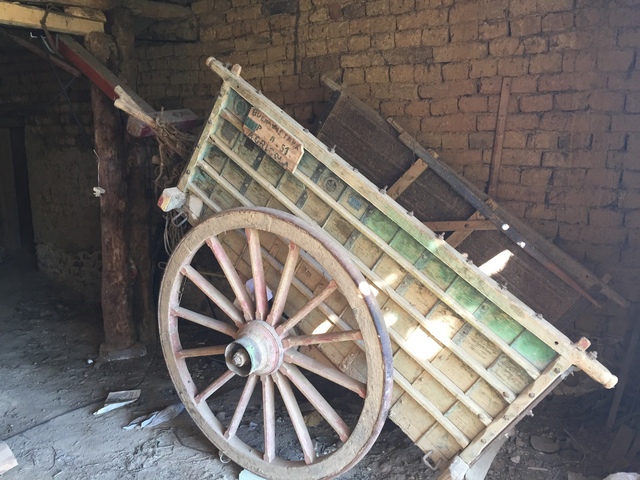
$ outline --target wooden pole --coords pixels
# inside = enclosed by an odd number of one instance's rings
[[[502,79],[501,94],[498,109],[496,128],[492,152],[488,190],[488,195],[493,198],[496,198],[500,170],[505,131],[507,114],[511,88],[511,77],[505,77]]]
[[[152,212],[150,159],[146,158],[144,144],[127,133],[125,133],[125,153],[128,176],[127,180],[128,194],[128,243],[131,258],[136,267],[136,278],[133,287],[133,318],[143,343],[150,344],[155,341],[157,325],[155,305],[153,299],[152,283],[151,234],[151,216]],[[119,57],[119,69],[116,73],[131,89],[135,90],[137,74],[137,62],[134,49],[134,16],[130,9],[116,8],[110,14],[112,21],[112,31]]]
[[[131,348],[135,342],[135,334],[132,318],[130,286],[129,252],[127,246],[126,225],[125,221],[127,192],[125,173],[125,161],[123,153],[123,130],[120,115],[110,99],[104,95],[98,87],[91,84],[91,101],[93,113],[95,150],[99,160],[98,166],[99,186],[106,191],[100,198],[102,249],[102,289],[101,293],[105,340],[101,348],[101,357],[109,359],[118,352]],[[115,44],[109,35],[98,33],[91,33],[85,37],[85,43],[88,51],[100,61],[106,64],[108,60],[116,58]]]

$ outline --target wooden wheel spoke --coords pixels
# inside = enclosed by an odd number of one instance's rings
[[[233,437],[236,433],[256,385],[258,379],[258,375],[250,375],[248,378],[231,421],[224,435],[226,439]]]
[[[226,297],[207,280],[202,275],[189,265],[184,265],[181,270],[181,273],[187,277],[209,298],[226,314],[227,314],[236,325],[240,326],[245,323],[242,313],[234,306],[230,300]]]
[[[303,451],[304,460],[306,464],[310,464],[314,462],[316,458],[315,451],[310,435],[304,421],[303,417],[288,380],[278,372],[274,372],[273,376],[290,417],[291,421]]]
[[[284,363],[281,368],[282,373],[292,382],[339,435],[340,439],[344,442],[348,439],[350,432],[349,428],[339,415],[307,378],[304,376],[296,366]]]
[[[270,463],[275,459],[275,412],[274,389],[274,383],[272,378],[268,375],[261,377],[262,384],[263,404],[264,441],[264,460]]]
[[[232,378],[235,376],[235,373],[229,370],[228,370],[203,390],[197,394],[194,398],[195,402],[199,403],[205,400],[209,397],[225,384]]]
[[[336,368],[325,364],[294,350],[288,350],[284,356],[285,361],[301,367],[348,389],[354,392],[364,399],[367,388],[365,384],[359,381],[354,379]]]
[[[323,290],[322,292],[312,298],[297,312],[283,324],[277,328],[277,332],[282,335],[289,330],[294,327],[333,293],[337,288],[337,283],[332,279]]]
[[[219,345],[217,346],[211,346],[195,348],[187,349],[183,349],[176,352],[176,357],[179,359],[199,357],[209,356],[220,355],[225,353],[226,345]]]
[[[255,293],[256,305],[255,317],[260,320],[265,320],[267,313],[268,307],[267,290],[264,271],[260,240],[258,230],[247,228],[249,229],[245,229],[248,242]]]
[[[267,317],[267,322],[271,325],[276,325],[279,321],[284,310],[290,287],[294,276],[297,263],[299,257],[300,249],[295,243],[291,242],[289,244],[289,249],[276,294],[275,295],[271,311]]]
[[[213,330],[230,336],[235,338],[237,330],[234,326],[228,323],[208,317],[208,316],[177,306],[171,308],[171,315],[182,318],[189,321]]]
[[[299,346],[314,345],[326,343],[333,343],[349,341],[358,341],[363,339],[360,330],[350,330],[348,331],[343,331],[320,334],[293,336],[287,337],[282,340],[284,348],[289,348]]]
[[[226,277],[240,305],[246,321],[252,320],[255,309],[253,302],[244,284],[218,238],[213,236],[206,240],[206,242],[216,258]]]

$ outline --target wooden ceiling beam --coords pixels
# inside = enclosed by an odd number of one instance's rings
[[[130,9],[134,15],[141,17],[157,20],[171,20],[187,18],[193,15],[192,10],[188,7],[158,1],[148,0],[23,0],[27,3],[35,5],[42,5],[53,4],[51,5],[82,7],[105,11],[118,7],[124,7]]]
[[[47,29],[51,31],[79,35],[85,35],[91,32],[104,32],[104,23],[88,19],[75,17],[52,11],[48,13],[45,9],[2,1],[0,1],[0,25],[38,29],[42,29],[41,23],[44,18]]]

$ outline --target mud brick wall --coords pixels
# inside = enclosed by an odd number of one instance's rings
[[[203,64],[208,55],[243,66],[242,75],[304,125],[313,121],[328,93],[319,81],[322,73],[347,85],[352,92],[386,116],[394,117],[427,146],[438,150],[444,160],[483,189],[487,183],[502,77],[513,77],[497,199],[599,275],[611,273],[614,287],[632,300],[639,300],[640,246],[640,63],[637,58],[640,41],[640,4],[634,0],[385,0],[346,2],[306,0],[297,2],[241,0],[198,0],[193,3],[198,40],[193,42],[140,45],[139,91],[162,106],[190,108],[204,116],[212,106],[219,83]],[[577,319],[574,330],[605,338],[611,344],[622,339],[629,322],[617,309],[589,310]]]
[[[23,49],[10,46],[0,47],[0,119],[23,118],[29,178],[29,185],[38,267],[52,278],[91,300],[98,300],[100,293],[100,224],[99,203],[92,193],[92,188],[97,185],[96,157],[91,148],[93,136],[92,117],[89,95],[89,82],[85,79],[76,79],[69,84],[71,75],[59,70],[57,79],[50,64]],[[62,91],[59,82],[67,87],[68,102]]]

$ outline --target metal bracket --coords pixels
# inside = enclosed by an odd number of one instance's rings
[[[442,462],[442,458],[438,459],[435,463],[431,458],[431,456],[434,452],[434,450],[430,450],[426,452],[426,454],[422,457],[422,461],[424,465],[432,471],[434,471],[434,472],[439,470]]]

